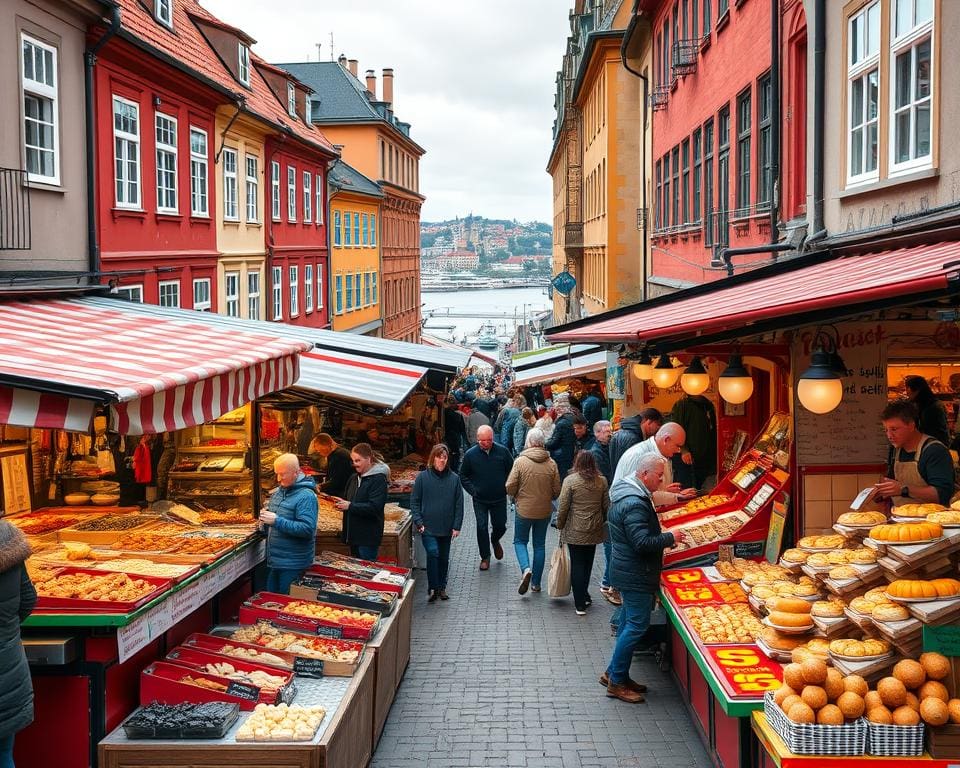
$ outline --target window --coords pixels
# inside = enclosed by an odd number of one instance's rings
[[[658,160],[655,165],[656,187],[655,197],[654,199],[656,208],[655,215],[654,229],[659,230],[662,226],[662,222],[663,218],[662,213],[663,209],[662,200],[662,174],[661,161]]]
[[[356,308],[361,307],[361,272],[356,272],[355,276],[354,291],[355,289],[354,304]]]
[[[663,196],[662,200],[663,218],[663,227],[667,230],[670,226],[670,155],[668,151],[663,158]]]
[[[296,169],[288,165],[287,170],[288,198],[288,221],[292,222],[296,222],[297,218],[297,184]]]
[[[848,78],[849,129],[847,145],[848,153],[848,182],[855,183],[876,178],[878,171],[879,141],[879,56],[880,34],[880,2],[873,2],[848,20]]]
[[[222,153],[223,169],[224,199],[223,203],[224,219],[235,221],[239,220],[238,206],[237,151],[229,148],[224,148]]]
[[[703,36],[706,37],[710,34],[712,28],[711,9],[712,0],[703,0]]]
[[[140,153],[139,106],[135,103],[114,95],[113,100],[114,134],[116,198],[117,208],[141,208],[140,186]]]
[[[290,317],[296,317],[299,313],[299,271],[298,266],[291,265],[289,268],[289,291]]]
[[[260,303],[261,271],[258,269],[247,272],[247,280],[248,318],[252,320],[261,320],[261,301]]]
[[[690,186],[690,171],[689,158],[690,143],[688,139],[682,142],[681,151],[682,173],[682,188],[681,196],[682,220],[685,224],[690,222],[689,194]]]
[[[324,291],[323,268],[323,264],[319,263],[316,266],[316,301],[317,309],[320,310],[324,308]]]
[[[352,238],[351,215],[352,214],[348,211],[343,212],[344,222],[344,245],[348,247],[352,246]]]
[[[772,96],[772,85],[771,78],[768,74],[761,77],[758,83],[759,112],[758,119],[758,172],[757,203],[758,207],[768,208],[771,202],[773,182],[772,175],[772,166],[773,162],[771,138]]]
[[[25,163],[29,181],[60,184],[60,172],[58,124],[59,108],[58,101],[57,50],[32,38],[22,36],[22,83],[24,111],[24,143]]]
[[[738,117],[737,132],[737,173],[736,207],[744,216],[748,211],[750,204],[751,145],[752,118],[751,111],[752,107],[750,90],[748,89],[737,97],[737,113]]]
[[[303,219],[304,223],[310,223],[312,220],[312,173],[304,171],[302,175],[303,181]]]
[[[287,109],[290,116],[295,118],[297,117],[296,108],[296,91],[295,86],[289,82],[287,84]]]
[[[372,299],[374,304],[378,303],[378,274],[374,271],[372,274]]]
[[[177,122],[175,118],[157,112],[155,119],[157,192],[157,212],[176,213],[178,209],[177,202]]]
[[[354,239],[354,245],[359,247],[360,243],[360,216],[359,212],[354,212],[353,215]]]
[[[367,213],[362,213],[362,223],[361,227],[362,237],[362,243],[365,247],[368,245],[369,233],[369,218]]]
[[[316,224],[319,226],[323,224],[324,214],[323,209],[322,178],[322,174],[316,174],[315,180],[316,182],[316,197],[315,216]]]
[[[695,40],[699,39],[698,29],[699,19],[699,0],[691,0],[690,29],[690,39]],[[705,4],[709,4],[710,0],[704,0]]]
[[[718,19],[720,19],[728,12],[729,8],[729,0],[718,0]]]
[[[271,161],[271,210],[272,220],[279,221],[281,214],[280,174],[280,164],[276,161]]]
[[[120,286],[117,291],[118,295],[133,303],[143,303],[143,285],[137,285],[135,286]]]
[[[156,19],[168,27],[172,29],[173,25],[172,10],[172,6],[173,0],[155,0],[154,14]]]
[[[278,266],[271,267],[271,287],[273,311],[273,321],[279,321],[283,319],[282,304],[282,268]]]
[[[680,217],[679,205],[680,199],[680,177],[679,146],[673,148],[672,155],[673,183],[672,196],[672,220],[675,227],[683,223]]]
[[[335,210],[334,213],[334,223],[333,228],[334,246],[341,246],[342,242],[341,231],[341,214],[339,210]]]
[[[376,214],[370,214],[370,243],[374,248],[377,244],[377,218]]]
[[[346,308],[349,312],[353,307],[353,275],[349,273],[346,276]]]
[[[313,264],[306,264],[304,267],[305,313],[310,314],[313,310],[313,291],[314,287],[313,280]]]
[[[371,286],[371,273],[367,271],[364,275],[364,306],[368,306],[372,303]]]
[[[335,278],[335,314],[343,314],[343,276],[339,274]]]
[[[238,50],[238,78],[243,85],[250,86],[250,52],[248,46],[243,43],[239,43]]]
[[[693,168],[692,191],[692,221],[697,222],[701,221],[702,177],[702,129],[698,128],[693,135]]]
[[[712,245],[714,193],[714,179],[713,175],[714,159],[714,124],[711,120],[706,122],[703,129],[703,153],[704,157],[703,174],[704,197],[703,201],[704,211],[703,216],[705,223],[704,246]]]
[[[193,309],[199,311],[211,311],[211,281],[209,278],[193,279]]]
[[[240,277],[239,272],[227,272],[225,275],[225,302],[226,310],[225,314],[229,317],[239,317],[239,283]]]
[[[159,282],[159,306],[180,308],[180,280],[174,281],[163,281]]]
[[[891,170],[895,172],[928,164],[931,158],[932,56],[933,0],[896,0],[896,20],[892,46],[891,121],[893,134],[891,144]]]
[[[191,214],[195,216],[209,216],[208,202],[208,170],[207,133],[199,128],[190,127],[190,161],[191,183]]]
[[[248,155],[245,157],[246,171],[246,181],[245,185],[246,195],[246,221],[255,223],[259,221],[258,186],[258,157]]]

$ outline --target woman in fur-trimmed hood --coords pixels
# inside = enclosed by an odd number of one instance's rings
[[[0,520],[0,765],[13,765],[12,758],[14,735],[33,721],[33,693],[30,672],[21,641],[20,626],[33,609],[37,596],[25,566],[25,560],[30,554],[30,548],[22,532],[8,522]]]

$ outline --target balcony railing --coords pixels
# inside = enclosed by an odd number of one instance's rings
[[[0,250],[31,250],[30,189],[26,172],[18,169],[0,168]]]
[[[700,41],[696,39],[691,39],[687,40],[679,40],[674,42],[672,50],[672,72],[675,77],[690,74],[696,71]]]
[[[666,108],[668,103],[670,90],[669,86],[658,86],[653,89],[649,96],[649,102],[650,106],[653,111],[660,111]]]

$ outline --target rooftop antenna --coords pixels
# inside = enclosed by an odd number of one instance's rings
[[[334,62],[334,36],[333,32],[330,32],[330,60]]]
[[[315,43],[318,55],[318,62],[321,61],[321,52],[322,44],[320,43]]]

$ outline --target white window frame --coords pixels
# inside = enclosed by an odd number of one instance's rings
[[[308,171],[302,171],[303,193],[303,206],[304,214],[303,219],[304,223],[311,223],[312,219],[312,173]]]
[[[155,141],[157,208],[158,213],[178,214],[179,210],[178,203],[178,120],[174,116],[158,111],[155,115]],[[161,139],[161,130],[169,134],[172,130],[173,143]],[[172,207],[167,199],[172,192]],[[172,168],[168,165],[172,160]],[[172,186],[168,183],[172,180]]]
[[[273,315],[272,319],[275,321],[283,321],[282,300],[282,267],[274,265],[271,269],[271,285],[273,309]]]
[[[375,270],[372,274],[372,294],[373,304],[375,305],[379,303],[378,288],[378,274]]]
[[[287,110],[289,115],[295,118],[297,117],[296,106],[296,89],[292,82],[287,81]]]
[[[237,174],[238,150],[230,147],[224,147],[222,151],[223,193],[223,218],[227,221],[239,221],[238,182]]]
[[[159,281],[158,286],[158,305],[164,307],[181,308],[180,290],[181,286],[180,280],[169,280],[167,281]],[[174,298],[174,303],[165,303],[165,296],[164,298],[165,288],[168,294],[173,294]],[[174,289],[172,292],[168,289]]]
[[[917,25],[915,16],[916,10],[916,0],[910,0],[912,25],[910,29],[897,37],[898,7],[903,0],[893,0],[890,15],[891,28],[890,32],[889,123],[888,137],[889,178],[933,166],[933,137],[935,122],[933,110],[933,97],[936,84],[934,77],[934,67],[936,59],[934,28],[936,18],[936,2],[931,2],[931,18]],[[917,48],[925,41],[929,41],[930,50],[929,67],[929,92],[927,96],[918,99],[915,91],[916,81],[916,60]],[[897,58],[905,53],[911,57],[910,101],[903,107],[897,108]],[[929,153],[916,157],[916,124],[918,107],[923,104],[927,105],[929,125]],[[898,115],[902,113],[909,113],[910,147],[911,159],[897,163],[897,143]]]
[[[363,280],[363,294],[364,306],[372,306],[371,279],[371,272],[368,271],[364,273]]]
[[[21,102],[23,109],[23,166],[28,169],[28,181],[56,185],[60,185],[59,99],[58,52],[56,48],[25,34],[21,34],[20,57],[21,75]],[[52,86],[45,76],[43,80],[38,80],[33,77],[28,78],[24,66],[24,49],[28,47],[51,56],[49,64],[52,76]],[[27,120],[49,127],[53,146],[27,145]],[[50,175],[30,172],[27,157],[29,150],[36,152],[38,157],[47,153],[52,153],[53,171]],[[50,107],[50,122],[40,119],[40,115],[28,118],[26,111],[26,101],[29,96],[40,102],[48,102]],[[43,55],[45,72],[48,63]],[[38,170],[43,166],[38,162]]]
[[[297,265],[289,265],[288,271],[289,279],[289,291],[290,313],[290,318],[296,317],[300,314],[299,309],[299,269]]]
[[[880,135],[880,50],[882,18],[880,0],[874,0],[849,17],[846,24],[847,46],[847,114],[845,118],[847,158],[845,173],[848,187],[876,181],[879,177],[879,157],[882,150]],[[863,170],[858,174],[852,174],[854,133],[862,133],[861,158],[863,169],[869,157],[868,142],[871,124],[875,129],[877,140],[877,167],[870,170]],[[851,121],[854,84],[863,81],[863,109],[860,117],[862,121],[855,128]],[[875,72],[877,80],[877,115],[871,120],[868,114],[870,75]],[[858,21],[862,25],[861,45],[853,46],[853,28]],[[876,41],[870,35],[870,13],[875,8],[877,16]]]
[[[343,290],[343,275],[338,273],[335,277],[335,315],[342,315],[344,311]]]
[[[324,217],[322,188],[322,175],[317,173],[315,179],[316,185],[315,192],[316,196],[315,213],[315,221],[317,226],[323,225]]]
[[[345,310],[349,312],[353,311],[353,273],[346,273],[345,288],[346,299]]]
[[[313,264],[304,264],[304,287],[305,291],[304,308],[305,314],[309,314],[313,312],[313,305],[314,301],[313,292]]]
[[[157,21],[163,24],[168,28],[173,29],[173,4],[174,0],[155,0],[154,5],[154,16]]]
[[[279,221],[281,217],[280,171],[280,163],[277,161],[271,161],[271,189],[272,211],[272,221]]]
[[[316,307],[318,311],[323,309],[324,305],[324,291],[323,268],[323,263],[317,263],[316,268]]]
[[[287,165],[287,172],[288,202],[287,220],[290,222],[297,222],[297,172],[295,166]]]
[[[119,286],[117,289],[117,295],[126,296],[127,300],[133,303],[144,303],[143,294],[143,284],[135,284],[137,285],[123,286]]]
[[[140,119],[139,104],[114,94],[112,98],[113,109],[112,114],[113,118],[115,195],[115,204],[117,208],[141,210],[142,202],[140,135]],[[132,107],[136,118],[136,133],[117,128],[117,105]],[[127,198],[126,194],[121,197],[120,190],[125,189],[132,184],[136,199]],[[135,171],[135,179],[118,173],[119,168],[126,168],[129,172],[131,164]],[[118,151],[122,147],[127,149],[119,157]]]
[[[193,308],[197,311],[211,311],[212,305],[211,297],[212,295],[211,289],[212,287],[210,278],[195,278],[193,281]]]
[[[248,319],[257,320],[261,320],[261,271],[257,269],[247,271],[247,279]]]
[[[250,52],[249,48],[246,44],[242,42],[238,44],[238,78],[241,83],[246,86],[250,87]]]
[[[240,271],[231,271],[224,274],[224,301],[225,310],[224,314],[229,317],[240,317],[239,311],[240,293]]]
[[[259,157],[256,155],[245,154],[245,203],[246,221],[249,223],[260,223],[259,210]]]
[[[355,308],[359,308],[363,306],[362,301],[363,296],[361,282],[361,272],[355,272],[354,301]]]
[[[209,177],[208,148],[208,136],[206,130],[191,126],[190,131],[191,197],[191,215],[201,217],[209,217]],[[194,149],[194,137],[198,138],[202,137],[202,151]]]

